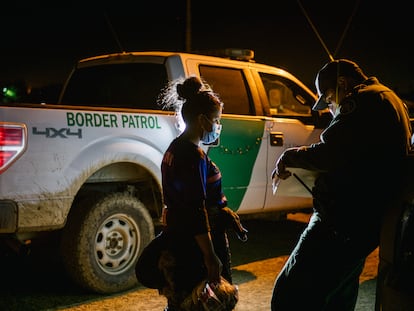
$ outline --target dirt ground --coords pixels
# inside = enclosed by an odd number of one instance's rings
[[[233,271],[234,283],[239,285],[239,301],[236,307],[235,311],[265,311],[270,310],[270,299],[274,280],[287,258],[287,255],[252,262],[247,264],[235,266]],[[73,311],[108,311],[112,310],[123,311],[162,311],[166,304],[165,297],[159,295],[156,290],[141,287],[121,295],[90,302],[84,304],[69,307],[58,310]],[[364,269],[360,279],[361,286],[356,311],[370,311],[374,310],[375,289],[375,279],[377,275],[378,253],[378,248],[368,258]],[[301,222],[307,222],[309,215],[305,214],[295,214],[288,216],[293,220]],[[298,299],[300,299],[300,293],[298,293]]]

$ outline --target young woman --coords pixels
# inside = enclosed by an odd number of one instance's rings
[[[218,169],[203,150],[199,147],[200,142],[212,143],[219,137],[221,129],[220,121],[223,104],[217,95],[204,83],[196,77],[189,77],[183,83],[177,84],[175,90],[177,94],[163,94],[169,98],[176,96],[182,101],[181,114],[186,126],[182,134],[172,141],[164,156],[161,167],[164,202],[166,206],[164,216],[164,227],[163,232],[167,237],[168,250],[162,253],[159,266],[164,273],[166,284],[159,292],[168,299],[167,311],[182,310],[181,305],[199,283],[206,279],[209,283],[220,283],[223,264],[217,253],[222,253],[226,265],[230,266],[230,257],[227,243],[221,243],[222,247],[228,248],[216,253],[213,243],[206,202],[215,202],[219,205],[225,206],[225,198],[221,191],[221,175]],[[215,197],[208,200],[209,193],[215,188]],[[230,267],[226,267],[225,272],[230,271]]]

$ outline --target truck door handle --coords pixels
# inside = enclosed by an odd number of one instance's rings
[[[270,145],[273,146],[283,146],[284,141],[283,137],[283,133],[281,132],[270,132]]]

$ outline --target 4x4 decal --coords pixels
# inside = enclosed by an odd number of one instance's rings
[[[58,138],[56,137],[63,138],[67,138],[70,136],[77,136],[80,140],[82,137],[82,129],[78,129],[76,130],[69,128],[65,128],[57,129],[49,127],[44,129],[45,130],[38,130],[38,128],[33,126],[32,130],[32,134],[35,135],[43,135],[47,138]]]

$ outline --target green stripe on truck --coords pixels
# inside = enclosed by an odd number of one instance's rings
[[[223,125],[219,145],[214,147],[210,147],[208,151],[209,156],[218,166],[222,173],[222,180],[223,190],[228,200],[228,204],[230,208],[237,209],[240,205],[245,194],[250,181],[254,165],[261,145],[264,129],[265,121],[253,119],[248,120],[240,119],[227,119],[222,118],[221,122]]]

